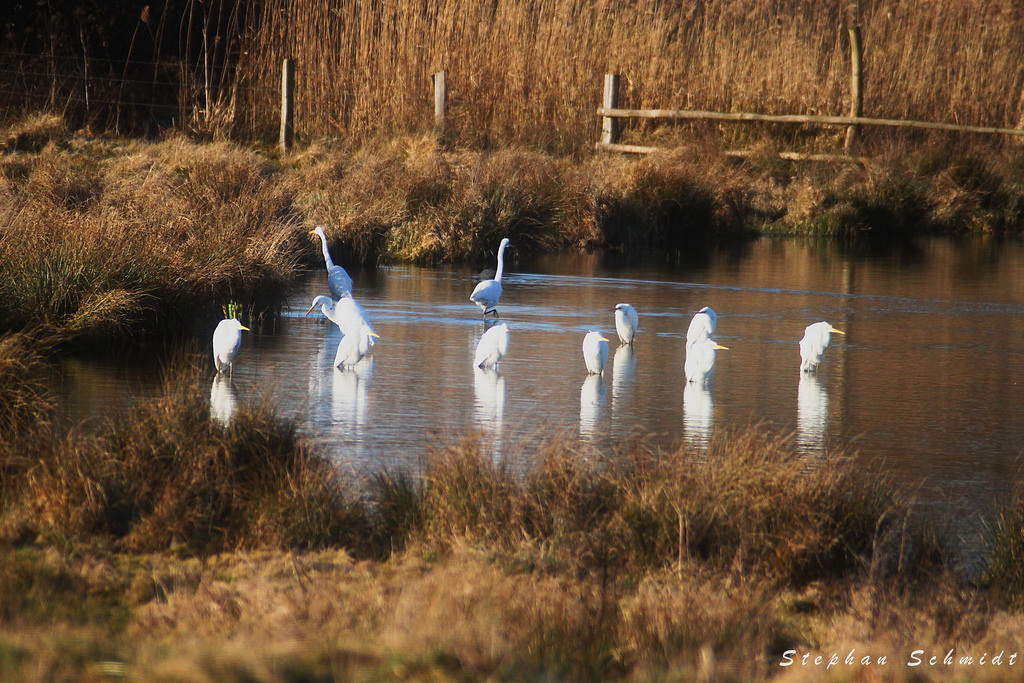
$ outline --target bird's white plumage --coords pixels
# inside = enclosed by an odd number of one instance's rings
[[[495,308],[502,294],[501,280],[503,273],[503,258],[504,252],[509,243],[509,238],[502,238],[497,254],[497,266],[494,278],[479,282],[475,287],[469,299],[481,307],[484,315],[490,312],[497,314]]]
[[[478,343],[474,358],[474,366],[484,368],[494,367],[508,352],[509,346],[509,330],[507,324],[500,324],[492,327],[484,333]]]
[[[684,367],[687,382],[704,385],[709,382],[713,374],[716,354],[716,350],[727,350],[727,347],[722,346],[709,337],[694,344],[687,346]]]
[[[714,334],[717,321],[717,315],[710,307],[702,307],[693,317],[687,331],[686,344],[687,348],[704,341]]]
[[[215,329],[213,336],[213,349],[215,364],[218,372],[230,371],[231,367],[239,352],[242,337],[241,332],[250,330],[241,324],[236,318],[222,320]]]
[[[374,339],[378,337],[373,328],[365,309],[352,296],[347,296],[336,301],[325,295],[320,295],[315,298],[306,313],[307,316],[319,306],[324,315],[330,320],[336,324],[344,335],[357,334],[364,325],[369,328],[370,336],[370,345],[374,344]]]
[[[364,358],[374,343],[374,339],[380,337],[364,322],[356,332],[345,333],[338,345],[334,362],[334,366],[342,369],[354,367]]]
[[[799,344],[801,359],[801,372],[814,372],[817,366],[823,359],[826,350],[830,342],[832,333],[845,334],[844,332],[832,327],[828,322],[822,321],[806,326],[804,334]]]
[[[601,374],[606,364],[609,352],[608,340],[598,331],[589,331],[585,337],[582,347],[585,363],[589,373],[594,374]]]
[[[328,286],[335,300],[351,295],[353,283],[351,278],[344,268],[334,263],[331,257],[325,232],[322,227],[317,226],[311,233],[316,235],[320,238],[323,254],[328,275]]]
[[[621,344],[631,344],[638,328],[638,315],[636,309],[631,305],[627,303],[620,303],[616,305],[614,315],[616,330],[618,336]]]

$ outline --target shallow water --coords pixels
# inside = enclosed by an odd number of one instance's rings
[[[739,249],[712,250],[682,259],[630,259],[617,255],[566,255],[507,263],[500,314],[511,330],[511,351],[494,373],[471,367],[475,345],[487,324],[468,296],[476,280],[467,269],[399,267],[352,271],[355,292],[382,338],[359,368],[343,372],[330,367],[341,333],[320,315],[303,316],[313,297],[327,291],[324,271],[312,272],[273,331],[246,336],[231,382],[215,381],[210,358],[210,394],[215,414],[229,420],[232,405],[269,393],[283,414],[299,416],[305,430],[324,443],[342,466],[364,473],[388,466],[416,468],[428,445],[444,445],[478,429],[499,458],[529,459],[530,445],[554,433],[590,441],[608,453],[635,441],[670,447],[682,442],[701,447],[716,431],[761,423],[793,436],[804,451],[825,460],[840,447],[855,451],[865,471],[888,471],[901,480],[923,484],[923,499],[973,515],[1012,489],[1024,443],[1024,247],[1019,242],[930,240],[882,256],[844,252],[837,247],[766,238]],[[66,366],[64,386],[71,413],[88,414],[127,404],[154,385],[154,368],[78,359]],[[715,374],[708,389],[686,385],[683,373],[685,331],[694,311],[708,305],[718,313],[717,340],[730,349],[718,352]],[[824,319],[848,334],[835,337],[816,376],[801,375],[797,343],[806,325]],[[600,329],[612,342],[605,376],[588,376],[580,347],[589,329]],[[611,310],[619,301],[634,304],[640,315],[640,331],[632,347],[618,347]]]

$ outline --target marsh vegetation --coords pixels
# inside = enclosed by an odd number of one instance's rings
[[[134,679],[302,680],[322,676],[350,679],[494,678],[628,679],[704,676],[714,680],[759,680],[777,675],[786,651],[825,653],[852,648],[891,660],[885,678],[912,680],[904,660],[913,649],[943,650],[952,642],[977,654],[1016,649],[1021,620],[1021,501],[1009,503],[991,536],[992,558],[984,572],[967,578],[941,540],[942,515],[913,510],[914,490],[860,472],[842,452],[825,463],[801,455],[791,440],[761,428],[717,435],[707,450],[635,448],[611,460],[573,440],[551,439],[539,445],[527,472],[497,461],[475,436],[429,451],[419,475],[384,470],[359,483],[341,478],[327,454],[259,400],[241,407],[228,427],[210,418],[193,362],[182,358],[166,376],[164,389],[123,415],[97,424],[61,425],[29,367],[37,357],[30,338],[9,335],[0,351],[4,420],[20,429],[7,431],[0,463],[2,592],[0,669],[6,677],[51,680],[115,673]],[[936,677],[950,680],[971,669],[951,667]]]
[[[707,452],[634,448],[613,462],[577,443],[552,439],[538,446],[525,473],[495,461],[474,435],[428,453],[422,475],[383,471],[360,483],[340,478],[329,457],[265,399],[241,407],[228,427],[210,418],[193,353],[168,361],[164,390],[110,419],[67,425],[43,379],[54,354],[198,339],[230,305],[254,325],[270,319],[304,268],[322,265],[308,229],[323,224],[341,263],[488,261],[502,236],[527,255],[564,249],[667,250],[768,232],[883,243],[929,232],[1019,234],[1024,214],[1024,152],[1014,144],[941,134],[866,134],[858,164],[796,164],[778,159],[781,149],[820,150],[838,143],[837,131],[687,125],[631,127],[626,138],[664,145],[667,151],[644,158],[594,155],[601,72],[622,73],[625,106],[839,114],[848,110],[845,25],[863,25],[867,51],[867,115],[1014,127],[1021,120],[1021,10],[1010,2],[828,4],[811,13],[798,3],[611,4],[497,2],[482,8],[455,2],[299,9],[285,27],[279,1],[257,6],[191,3],[197,26],[224,32],[202,59],[216,76],[203,84],[194,43],[180,56],[176,128],[145,139],[93,134],[122,127],[153,132],[152,112],[129,115],[121,91],[80,107],[71,92],[88,91],[92,22],[61,43],[58,11],[33,63],[50,77],[10,97],[0,164],[0,664],[0,677],[33,680],[127,677],[134,680],[497,679],[759,680],[776,676],[785,651],[889,656],[886,670],[839,669],[838,677],[915,680],[905,662],[911,650],[1017,651],[1024,603],[1024,501],[1007,500],[992,527],[984,569],[967,575],[941,539],[942,514],[914,507],[914,490],[856,472],[842,453],[824,466],[801,457],[787,437],[759,428],[716,437]],[[299,81],[300,146],[287,156],[257,145],[276,133],[278,68],[285,54],[324,67]],[[453,116],[442,141],[429,134],[430,101],[403,93],[452,62]],[[951,666],[926,672],[938,680],[1022,677],[1016,671]],[[146,8],[139,40],[162,40]],[[755,153],[739,161],[721,153],[739,145]],[[51,106],[41,115],[33,92],[46,91]],[[168,74],[155,48],[151,71]]]

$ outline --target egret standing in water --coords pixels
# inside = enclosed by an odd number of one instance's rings
[[[484,317],[489,313],[494,313],[497,318],[498,314],[495,307],[500,299],[502,292],[501,280],[503,272],[503,258],[504,252],[509,243],[509,238],[502,238],[497,254],[497,267],[493,279],[485,280],[478,283],[469,298],[482,309]]]
[[[807,326],[803,337],[799,343],[801,359],[801,372],[814,372],[817,366],[822,360],[831,338],[832,333],[845,335],[845,332],[832,327],[828,322],[822,321]]]
[[[344,268],[334,263],[331,257],[325,232],[322,227],[317,226],[314,230],[310,231],[310,235],[315,234],[320,238],[324,258],[328,275],[328,286],[334,299],[341,299],[346,296],[351,296],[353,281]]]
[[[353,334],[358,334],[363,324],[369,328],[370,338],[370,344],[373,345],[373,338],[380,338],[374,331],[364,308],[352,296],[346,296],[336,301],[325,295],[318,295],[313,301],[305,315],[307,316],[319,306],[324,315],[330,320],[336,324],[344,335]]]
[[[695,344],[702,342],[709,338],[715,331],[717,320],[717,314],[710,308],[705,306],[698,311],[692,319],[688,328],[686,340],[686,345],[688,349]]]
[[[342,369],[351,368],[358,364],[366,355],[374,343],[374,339],[380,337],[368,324],[363,323],[357,332],[345,333],[338,345],[334,363],[334,367]]]
[[[474,358],[474,366],[481,368],[493,368],[508,353],[509,345],[509,330],[507,324],[500,324],[492,327],[485,332],[478,343]]]
[[[614,318],[617,334],[622,345],[628,344],[632,343],[638,328],[638,316],[637,312],[633,306],[627,303],[620,303],[615,306]]]
[[[233,363],[239,352],[242,337],[241,332],[250,330],[241,324],[237,318],[223,319],[218,325],[213,334],[213,351],[218,374],[228,370],[230,376]]]
[[[728,347],[724,347],[710,338],[706,338],[686,347],[684,370],[688,383],[695,383],[703,386],[709,384],[714,369],[716,350],[728,350]]]
[[[602,374],[609,354],[609,346],[608,341],[599,331],[589,331],[585,338],[582,346],[583,354],[586,366],[590,374]]]

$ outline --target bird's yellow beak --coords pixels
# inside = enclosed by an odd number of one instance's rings
[[[843,331],[835,328],[831,328],[830,331],[833,333],[844,335],[847,334]]]
[[[729,350],[729,348],[716,343],[715,342],[714,348],[720,350]]]
[[[600,339],[602,341],[609,341],[608,339],[603,336],[601,336]]]
[[[316,307],[315,304],[309,308],[305,314],[305,316],[308,316],[315,308]]]
[[[240,325],[240,329],[246,331],[251,331],[250,328],[247,327],[243,325]]]
[[[374,332],[369,332],[370,336],[380,339],[380,335],[378,333]]]

